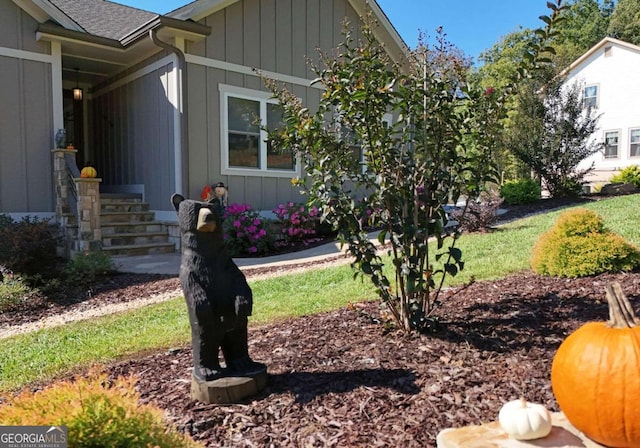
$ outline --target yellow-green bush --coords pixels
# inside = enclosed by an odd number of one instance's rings
[[[44,425],[67,426],[69,448],[84,447],[157,447],[164,448],[197,447],[201,446],[188,437],[166,426],[162,410],[153,406],[139,404],[139,396],[135,389],[135,379],[119,377],[110,385],[106,374],[91,373],[87,378],[79,378],[73,381],[59,382],[41,391],[34,392],[26,391],[9,399],[0,408],[0,425]]]
[[[573,278],[594,275],[607,272],[629,271],[640,265],[640,250],[606,228],[601,217],[594,212],[583,208],[579,208],[564,213],[559,217],[550,230],[541,235],[534,246],[531,262],[532,269],[537,273],[544,275]]]

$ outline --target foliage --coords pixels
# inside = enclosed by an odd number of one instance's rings
[[[602,218],[593,211],[580,208],[562,214],[551,229],[540,236],[534,247],[531,262],[533,270],[539,274],[571,278],[588,276],[608,272],[628,271],[640,266],[640,249],[628,243],[624,239],[605,228]]]
[[[77,378],[73,381],[58,382],[42,390],[34,392],[27,390],[16,396],[8,399],[0,408],[0,420],[5,425],[25,425],[68,426],[68,447],[164,447],[169,448],[201,446],[189,438],[166,426],[162,410],[151,405],[141,405],[139,395],[135,389],[135,379],[120,377],[110,382],[106,375],[93,372],[86,378]]]
[[[619,0],[611,17],[608,29],[608,34],[613,37],[636,45],[640,45],[640,3],[636,0]]]
[[[557,52],[555,59],[556,67],[561,69],[567,66],[583,54],[607,35],[607,31],[614,8],[614,2],[610,0],[599,1],[595,0],[574,0],[569,3],[562,15],[563,20],[558,26],[559,34],[554,42]]]
[[[580,86],[576,83],[569,86],[563,86],[561,80],[555,78],[549,82],[542,84],[535,82],[527,84],[521,94],[518,108],[518,112],[510,138],[510,147],[516,157],[524,163],[541,179],[543,187],[548,191],[551,197],[573,196],[580,193],[585,175],[593,170],[593,165],[584,169],[577,169],[578,164],[586,158],[594,154],[602,148],[602,143],[591,139],[592,134],[596,131],[599,117],[591,107],[584,108],[581,96]],[[540,90],[545,91],[542,96]]]
[[[30,288],[20,276],[11,274],[4,274],[0,281],[0,313],[16,308],[17,306],[29,298],[35,291]]]
[[[639,188],[640,188],[640,166],[636,165],[632,165],[627,167],[626,167],[619,172],[610,179],[610,183],[627,183],[632,184]]]
[[[64,277],[67,282],[79,288],[85,288],[96,282],[100,277],[105,275],[114,270],[114,264],[110,257],[107,253],[99,251],[87,252],[75,255],[70,261],[65,268]]]
[[[176,299],[109,316],[104,316],[4,339],[0,345],[0,370],[3,374],[0,391],[14,390],[36,381],[40,382],[87,365],[118,359],[137,353],[165,349],[189,343],[189,324],[184,309],[184,298]],[[351,268],[341,265],[288,273],[268,279],[257,279],[251,283],[254,296],[261,299],[254,303],[254,314],[249,325],[261,325],[280,320],[338,309],[361,301],[375,298],[375,291],[371,282],[353,282]],[[458,241],[465,256],[466,268],[457,277],[448,277],[446,286],[463,285],[473,277],[479,280],[493,280],[530,269],[529,254],[538,237],[550,227],[560,212],[552,211],[502,225],[499,232],[467,234]],[[591,202],[586,207],[606,217],[607,226],[634,244],[640,245],[640,194],[613,197]],[[393,267],[387,262],[387,270]]]
[[[355,260],[353,264],[358,274],[368,276],[399,327],[405,331],[428,330],[446,275],[456,275],[464,266],[461,252],[456,246],[457,234],[444,231],[448,220],[444,205],[462,196],[477,197],[486,181],[496,179],[491,152],[500,131],[494,124],[499,123],[505,98],[511,93],[511,87],[500,90],[483,88],[467,83],[467,65],[458,60],[442,36],[434,48],[422,44],[402,67],[391,63],[384,49],[378,46],[370,21],[364,23],[360,42],[356,42],[347,28],[336,58],[321,54],[322,67],[312,67],[318,77],[314,82],[323,88],[316,112],[304,108],[297,97],[271,80],[266,82],[284,108],[282,128],[268,132],[273,148],[294,151],[301,159],[309,179],[300,186],[322,213],[323,219],[331,223]],[[379,240],[391,244],[392,275],[384,271],[384,263],[363,227],[361,218],[366,212],[373,211],[368,221],[381,230]],[[541,63],[540,54],[548,50],[544,43],[551,31],[537,30],[543,38],[528,48],[516,78],[526,76],[527,70]],[[560,8],[550,2],[554,14],[543,19],[551,26]],[[390,125],[384,115],[393,115],[395,122]],[[432,237],[436,242],[433,246],[427,243]],[[437,61],[450,61],[443,65]]]
[[[48,219],[26,216],[20,221],[15,221],[5,215],[0,221],[0,263],[15,273],[30,276],[38,275],[45,278],[53,276],[58,261],[56,250],[59,238],[56,226],[51,224]]]
[[[225,244],[232,256],[255,255],[262,255],[269,252],[273,247],[273,237],[269,231],[267,221],[259,215],[257,211],[251,209],[251,206],[247,204],[231,204],[225,208],[223,225],[224,229]]]
[[[490,230],[491,226],[498,220],[498,210],[503,201],[501,197],[489,197],[467,202],[467,209],[456,209],[451,212],[451,217],[458,222],[461,230],[472,232],[482,232]]]
[[[520,179],[506,181],[500,188],[500,194],[506,204],[513,205],[525,204],[537,202],[541,197],[541,188],[538,182],[530,178],[524,178]]]
[[[308,207],[304,204],[297,204],[289,201],[288,203],[279,205],[273,212],[276,215],[281,237],[284,245],[304,242],[315,235],[320,222],[319,211],[317,207]]]

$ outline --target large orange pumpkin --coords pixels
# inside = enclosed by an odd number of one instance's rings
[[[551,379],[553,391],[560,408],[570,422],[592,440],[610,447],[640,447],[640,325],[631,307],[619,284],[607,286],[606,294],[610,310],[610,322],[588,322],[566,338],[558,349],[553,361]]]

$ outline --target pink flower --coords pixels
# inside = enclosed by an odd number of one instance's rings
[[[248,248],[248,250],[250,253],[254,253],[258,252],[258,251],[257,247],[253,246],[252,246]]]

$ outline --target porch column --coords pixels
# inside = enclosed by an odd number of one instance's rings
[[[102,180],[99,178],[74,178],[77,194],[77,205],[78,235],[75,244],[75,252],[99,251],[102,247],[102,242],[100,216],[101,207],[100,203],[99,186]]]
[[[73,213],[71,209],[71,203],[69,199],[72,194],[72,189],[68,179],[68,172],[67,163],[65,159],[65,155],[70,155],[75,159],[78,150],[62,149],[54,149],[52,152],[54,160],[53,159],[54,181],[54,189],[56,197],[56,218],[64,225],[65,223],[61,221],[70,214]]]

